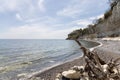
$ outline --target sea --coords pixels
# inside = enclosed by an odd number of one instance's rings
[[[16,80],[17,76],[22,73],[31,73],[44,70],[57,65],[70,61],[81,56],[82,56],[82,52],[80,48],[77,43],[73,40],[69,40],[55,39],[0,39],[0,80]],[[94,43],[86,42],[88,41],[81,40],[80,42],[85,46],[89,48],[93,47],[99,44]]]

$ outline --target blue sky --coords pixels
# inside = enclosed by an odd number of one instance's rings
[[[67,34],[76,29],[83,28],[84,28],[94,20],[98,18],[103,16],[103,14],[109,7],[108,0],[0,0],[0,39],[65,39],[67,36]]]

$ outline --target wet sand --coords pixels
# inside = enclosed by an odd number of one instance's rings
[[[99,41],[103,44],[102,46],[94,49],[94,51],[96,51],[99,56],[104,60],[107,62],[108,61],[112,58],[115,59],[119,57],[120,57],[120,41],[104,41],[103,40]],[[55,80],[55,78],[57,74],[62,72],[63,71],[70,69],[70,67],[73,67],[75,65],[79,65],[77,66],[81,65],[85,65],[84,59],[81,57],[78,59],[76,59],[72,61],[62,64],[47,70],[40,73],[38,73],[35,75],[33,76],[41,77],[41,79],[48,80]]]

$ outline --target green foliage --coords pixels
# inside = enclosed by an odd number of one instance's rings
[[[112,11],[113,9],[113,7],[117,5],[117,4],[120,0],[109,0],[110,5],[111,9]]]
[[[82,34],[85,35],[89,34],[89,30],[90,29],[86,28],[84,30],[83,28]]]
[[[112,34],[110,35],[108,36],[110,37],[119,37],[119,34]]]
[[[66,39],[76,39],[80,37],[82,37],[86,35],[93,34],[95,33],[95,25],[88,25],[88,27],[83,29],[79,29],[74,31],[69,34],[68,33],[68,38]]]
[[[90,37],[92,39],[97,38],[97,35],[95,34],[91,34]]]
[[[104,15],[104,19],[108,19],[112,14],[112,10],[111,9],[107,11],[106,11]]]
[[[68,39],[76,39],[80,37],[78,36],[82,36],[82,29],[78,29],[80,30],[76,30],[72,32],[69,34],[68,35]]]
[[[104,19],[102,18],[100,18],[96,20],[96,24],[98,24],[104,22]]]
[[[113,7],[117,5],[117,2],[114,2],[110,4],[111,8],[112,11],[113,9]]]

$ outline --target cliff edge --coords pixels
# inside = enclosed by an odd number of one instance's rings
[[[85,38],[96,38],[111,37],[116,37],[120,36],[120,0],[116,0],[110,4],[110,9],[104,13],[104,17],[97,19],[94,24],[91,24],[87,26],[87,27],[83,29],[79,29],[74,31],[69,34],[68,33],[68,38],[66,39],[70,39]]]

